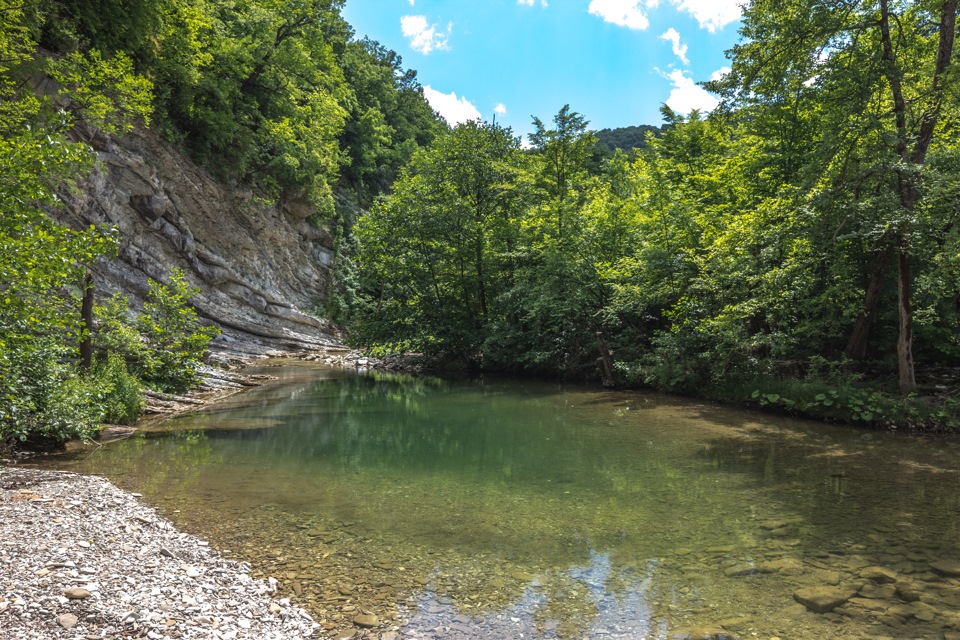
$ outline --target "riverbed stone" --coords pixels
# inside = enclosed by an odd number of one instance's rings
[[[63,595],[69,599],[78,600],[86,599],[91,597],[92,593],[88,590],[83,588],[78,588],[68,588],[63,591]]]
[[[761,563],[758,568],[761,573],[770,574],[779,574],[787,576],[795,576],[803,574],[805,570],[803,562],[795,558],[779,558],[781,559],[772,560]]]
[[[861,570],[859,574],[861,578],[877,583],[883,584],[896,582],[897,578],[897,574],[893,571],[884,567],[876,566],[870,566]]]
[[[860,588],[859,593],[862,597],[886,600],[890,600],[894,598],[896,594],[896,587],[892,584],[887,584],[879,585],[872,583],[866,583]]]
[[[742,577],[756,574],[758,571],[757,567],[751,563],[741,563],[724,569],[724,574],[728,577]]]
[[[804,587],[794,592],[794,599],[811,611],[822,614],[827,613],[845,603],[856,594],[854,590],[842,587],[825,586]]]
[[[939,574],[951,577],[960,577],[960,561],[954,560],[940,560],[942,561],[935,562],[930,565],[933,570]]]
[[[353,619],[353,623],[357,626],[364,628],[371,628],[376,626],[379,624],[379,620],[376,615],[369,613],[360,613]]]
[[[719,627],[709,626],[702,626],[686,629],[682,629],[675,632],[669,636],[669,640],[738,640],[736,636]]]

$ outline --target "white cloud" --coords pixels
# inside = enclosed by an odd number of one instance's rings
[[[675,55],[685,64],[690,64],[686,54],[688,50],[688,45],[680,43],[680,35],[674,28],[670,28],[660,36],[660,39],[668,41],[672,43],[672,49]]]
[[[435,49],[440,50],[449,50],[448,42],[452,24],[448,24],[445,32],[439,31],[437,25],[429,25],[425,15],[409,15],[401,17],[401,28],[404,36],[410,38],[410,45],[413,49],[426,55]]]
[[[517,3],[524,6],[532,7],[535,3],[536,0],[517,0]],[[545,8],[549,6],[547,0],[540,0],[541,6]]]
[[[695,109],[705,112],[712,111],[719,103],[718,99],[694,82],[692,78],[685,76],[683,70],[675,70],[664,76],[674,84],[666,103],[674,111],[683,114],[688,114]]]
[[[591,0],[588,10],[590,14],[600,17],[607,22],[637,30],[644,30],[648,28],[649,21],[645,12],[640,5],[650,8],[656,7],[658,0]]]
[[[455,92],[444,94],[427,85],[423,87],[425,97],[432,108],[436,111],[452,126],[471,120],[481,120],[482,116],[475,106],[464,97],[458,98]]]
[[[710,79],[711,81],[715,81],[722,80],[724,76],[732,71],[731,67],[724,66],[712,73]]]
[[[670,0],[679,10],[687,12],[697,20],[700,26],[712,33],[741,18],[742,11],[741,6],[749,0]]]
[[[507,109],[505,105],[502,103],[498,103],[494,108],[494,112],[500,115],[504,115],[507,113]]]
[[[411,6],[415,6],[415,0],[409,0],[410,7]]]

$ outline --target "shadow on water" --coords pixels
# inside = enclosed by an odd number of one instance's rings
[[[828,638],[943,637],[941,630],[960,626],[960,581],[931,569],[939,561],[959,557],[957,443],[928,441],[776,418],[649,394],[604,392],[540,382],[487,379],[468,382],[316,369],[273,369],[282,379],[205,413],[177,418],[124,441],[54,460],[50,464],[103,475],[145,496],[182,527],[252,561],[263,574],[277,576],[285,593],[309,609],[330,633],[376,634],[391,629],[401,637],[664,638],[685,629],[722,628],[745,637]],[[798,589],[839,585],[856,595],[831,614],[814,614],[793,600]],[[890,585],[874,584],[862,572],[877,564],[896,574]],[[352,621],[361,610],[378,615],[379,632],[357,630]]]

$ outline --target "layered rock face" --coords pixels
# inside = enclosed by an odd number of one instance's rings
[[[117,139],[81,129],[77,133],[95,148],[102,164],[76,193],[65,198],[67,206],[54,214],[71,227],[108,224],[118,229],[120,236],[119,257],[99,260],[93,269],[98,297],[120,290],[136,304],[142,301],[148,290],[148,278],[165,282],[172,268],[180,267],[200,292],[192,301],[202,318],[218,325],[224,332],[211,346],[222,351],[252,354],[274,351],[314,349],[337,343],[332,325],[308,313],[322,304],[329,286],[333,254],[331,236],[306,220],[312,211],[307,206],[277,206],[259,199],[251,192],[234,190],[219,182],[148,130],[138,129]]]

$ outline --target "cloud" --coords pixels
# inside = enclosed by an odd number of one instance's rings
[[[608,0],[591,0],[588,10],[590,14],[600,17],[607,22],[637,30],[644,30],[648,28],[649,22],[646,14],[640,5],[644,4],[646,8],[656,7],[658,0]]]
[[[692,78],[685,76],[683,70],[675,70],[668,74],[663,75],[674,84],[666,103],[675,113],[688,114],[695,109],[705,112],[711,111],[719,104],[719,100],[694,82]]]
[[[712,73],[710,79],[711,81],[715,81],[722,80],[724,76],[732,71],[731,67],[724,66]]]
[[[481,120],[482,116],[475,106],[463,97],[458,98],[455,92],[444,94],[427,85],[423,87],[425,97],[433,109],[438,113],[452,126],[471,120]]]
[[[401,17],[401,28],[404,36],[410,38],[410,45],[413,49],[426,55],[435,50],[449,50],[448,40],[453,24],[448,24],[446,32],[438,31],[437,25],[429,25],[425,15],[409,15]]]
[[[741,18],[742,12],[741,5],[745,4],[748,0],[670,0],[679,10],[687,12],[697,20],[701,28],[706,29],[712,33]]]
[[[517,3],[524,6],[532,7],[535,3],[536,0],[517,0]],[[541,6],[545,8],[549,6],[547,0],[540,0]]]
[[[674,28],[670,28],[660,36],[660,39],[668,41],[672,43],[672,49],[675,55],[685,64],[690,64],[686,54],[688,50],[688,45],[680,43],[680,35]]]
[[[500,115],[504,115],[507,113],[507,109],[505,105],[502,103],[498,103],[494,108],[494,112]]]

